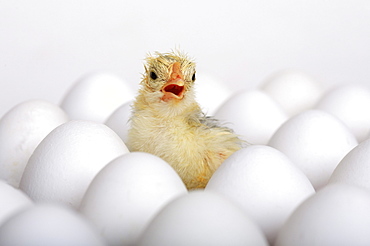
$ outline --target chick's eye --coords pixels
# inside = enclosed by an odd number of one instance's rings
[[[156,80],[158,77],[156,73],[152,71],[151,73],[150,71],[150,75],[151,79]]]
[[[196,78],[195,73],[192,75],[192,81],[194,82]]]

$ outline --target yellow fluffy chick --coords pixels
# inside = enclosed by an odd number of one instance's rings
[[[131,127],[128,138],[128,146],[131,151],[138,151],[147,152],[158,156],[169,163],[177,172],[184,182],[188,189],[204,188],[214,172],[226,158],[242,147],[242,141],[228,128],[220,126],[217,120],[207,117],[202,112],[194,97],[195,63],[185,55],[177,52],[163,54],[157,53],[146,58],[145,73],[141,82],[139,93],[133,105],[133,110],[131,120]]]

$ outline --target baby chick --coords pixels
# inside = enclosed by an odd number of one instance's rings
[[[145,73],[141,82],[139,93],[133,105],[133,110],[131,120],[131,126],[128,137],[128,146],[131,151],[138,151],[147,152],[160,157],[166,161],[176,170],[188,189],[204,188],[214,172],[226,158],[242,147],[242,141],[228,128],[220,126],[217,120],[207,117],[202,112],[194,97],[195,63],[185,55],[179,52],[164,53],[157,53],[146,58]]]

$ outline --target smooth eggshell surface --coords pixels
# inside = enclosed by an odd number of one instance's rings
[[[16,106],[6,113],[0,120],[0,178],[6,181],[15,187],[18,187],[25,167],[29,158],[37,146],[46,135],[58,126],[68,121],[68,117],[64,111],[56,105],[40,100],[30,100],[22,103]]]
[[[27,207],[32,205],[33,203],[23,192],[4,182],[5,181],[0,181],[0,225],[8,218],[10,217],[19,211],[26,208]]]
[[[127,148],[120,138],[109,128],[102,124],[86,121],[70,121],[56,128],[39,144],[30,158],[26,167],[19,187],[35,201],[58,202],[78,207],[83,196],[90,183],[95,176],[104,166],[117,157],[128,152]]]
[[[271,138],[269,145],[279,150],[288,156],[307,176],[315,188],[318,189],[326,185],[333,171],[344,156],[353,148],[357,145],[357,141],[355,137],[343,123],[333,116],[323,111],[317,110],[308,110],[293,117],[282,125]]]
[[[196,100],[200,105],[203,111],[208,115],[214,115],[219,106],[223,104],[232,93],[232,92],[223,82],[216,78],[206,73],[197,73],[196,76],[195,88],[196,96]]]
[[[287,118],[287,117],[280,107],[264,92],[256,90],[252,90],[250,91],[244,91],[233,95],[222,105],[220,107],[215,114],[215,118],[227,123],[225,125],[231,128],[246,141],[253,144],[266,144],[275,131]]]
[[[325,187],[308,199],[296,209],[289,219],[279,232],[275,246],[310,246],[333,245],[348,245],[355,246],[370,245],[370,193],[366,190],[358,187],[341,184],[332,184]]]
[[[83,77],[75,83],[66,95],[61,103],[61,107],[67,112],[71,119],[76,120],[89,120],[99,122],[101,123],[106,121],[106,120],[118,107],[132,99],[134,95],[130,87],[121,79],[113,74],[105,73],[92,73]]]
[[[261,231],[251,219],[238,207],[223,197],[215,193],[203,191],[191,191],[188,195],[180,197],[169,204],[155,217],[143,234],[138,244],[140,246],[174,246],[186,246],[190,245],[195,246],[211,245],[215,246],[222,245],[240,245],[267,246],[268,244]]]
[[[366,188],[370,191],[370,138],[369,140],[364,141],[357,146],[352,150],[343,158],[334,171],[329,181],[331,183],[339,182],[351,184],[360,186]]]
[[[102,240],[86,221],[78,214],[74,211],[60,206],[52,205],[37,205],[19,213],[13,216],[0,227],[0,245],[34,246],[42,245],[59,246],[73,245],[90,246],[102,246],[104,245]]]
[[[316,106],[317,109],[323,110],[332,114],[338,118],[346,124],[355,136],[359,142],[365,140],[368,136],[370,132],[370,91],[366,88],[362,87],[358,85],[349,84],[345,85],[339,86],[331,90],[326,94],[323,97]]]
[[[301,71],[293,70],[284,70],[273,74],[265,80],[260,88],[264,91],[274,99],[284,110],[290,117],[305,110],[313,108],[321,96],[322,94],[322,89],[319,85],[316,80],[312,78],[307,74]]]
[[[272,244],[278,231],[285,221],[299,204],[309,196],[314,193],[314,189],[306,176],[283,154],[277,150],[267,146],[252,145],[236,152],[223,162],[211,178],[206,188],[207,191],[212,191],[220,193],[231,199],[240,205],[262,229],[270,242]]]
[[[135,245],[139,236],[148,223],[159,210],[171,200],[180,195],[187,193],[186,187],[179,176],[171,166],[158,157],[147,153],[135,152],[120,156],[107,165],[95,178],[92,182],[85,195],[81,204],[80,210],[98,229],[101,235],[106,238],[110,245]]]
[[[131,124],[130,122],[132,101],[126,103],[121,106],[110,115],[105,123],[106,125],[116,132],[125,143],[127,143],[128,136],[128,132],[130,128]]]

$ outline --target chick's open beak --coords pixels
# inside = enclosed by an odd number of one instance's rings
[[[176,62],[170,66],[170,74],[169,79],[166,84],[162,87],[161,91],[162,91],[164,95],[163,94],[162,100],[167,102],[168,101],[172,99],[182,100],[185,90],[183,76],[180,68],[181,66],[179,62]]]

